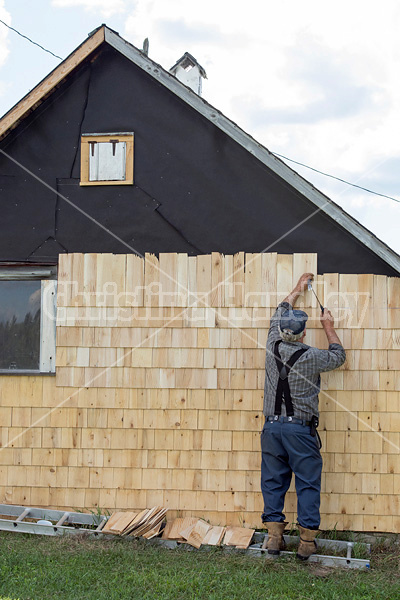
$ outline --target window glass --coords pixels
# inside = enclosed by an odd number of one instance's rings
[[[17,281],[0,281],[0,369],[21,369],[38,370],[40,363],[40,323],[41,301],[41,281]]]

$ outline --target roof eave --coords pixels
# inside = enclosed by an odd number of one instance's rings
[[[3,116],[0,120],[0,140],[10,133],[10,131],[16,127],[20,121],[26,117],[48,94],[52,92],[57,85],[101,44],[105,41],[105,25],[102,25],[91,33],[88,38],[54,69],[34,88],[6,113]]]

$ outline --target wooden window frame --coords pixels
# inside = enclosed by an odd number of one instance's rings
[[[81,135],[81,170],[80,185],[83,186],[122,185],[133,185],[134,181],[133,177],[134,173],[134,134],[131,132],[128,133],[86,134]],[[89,162],[90,142],[102,143],[109,142],[115,140],[126,143],[126,155],[125,176],[125,180],[105,180],[89,181]]]

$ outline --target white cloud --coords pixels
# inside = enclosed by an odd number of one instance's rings
[[[124,12],[126,8],[126,4],[125,0],[52,0],[52,5],[56,7],[66,8],[77,7],[83,7],[85,10],[100,13],[101,16],[108,18],[116,14]]]

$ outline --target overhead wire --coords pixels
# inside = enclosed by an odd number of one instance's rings
[[[322,171],[312,167],[303,163],[290,158],[286,156],[276,152],[271,152],[278,157],[298,165],[313,171],[321,175],[334,179],[352,187],[359,189],[368,193],[394,201],[400,204],[400,199],[395,198],[391,196],[377,192],[356,184],[347,181],[341,178]],[[16,29],[12,27],[2,20],[0,18],[0,22],[8,28],[13,31],[26,40],[42,49],[44,51],[50,54],[60,60],[64,59],[51,51],[47,49],[27,36],[21,33]]]
[[[275,155],[286,160],[306,168],[311,170],[317,173],[336,180],[374,195],[386,198],[394,201],[400,203],[399,199],[380,193],[374,191],[364,187],[347,181],[343,179],[338,177],[321,171],[317,169],[295,160],[287,157],[276,152],[271,152]]]
[[[50,54],[56,58],[62,61],[64,59],[63,58],[55,54],[51,51],[47,49],[27,36],[21,33],[16,29],[12,27],[2,20],[0,18],[0,23],[1,23],[11,30],[13,31],[23,38],[27,40],[31,43],[37,46],[46,52]]]

